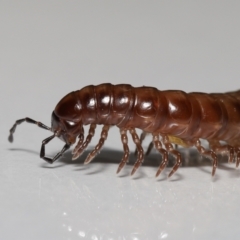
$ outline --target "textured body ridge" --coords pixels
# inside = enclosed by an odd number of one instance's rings
[[[131,174],[134,174],[142,163],[144,158],[144,152],[141,144],[147,134],[152,134],[152,140],[146,154],[150,152],[153,146],[157,149],[162,156],[162,161],[157,171],[156,176],[158,176],[168,163],[168,155],[171,154],[175,156],[176,162],[169,175],[170,176],[176,171],[182,162],[182,158],[180,152],[173,147],[173,143],[187,147],[195,146],[200,154],[210,157],[213,161],[213,167],[212,174],[214,176],[218,162],[217,154],[226,154],[229,158],[229,163],[236,159],[236,167],[240,162],[240,91],[224,93],[199,93],[197,92],[187,93],[177,90],[171,90],[161,91],[152,87],[133,87],[127,84],[113,85],[109,83],[99,85],[95,86],[91,85],[70,93],[60,100],[52,114],[52,127],[50,128],[41,123],[29,118],[17,120],[10,132],[9,140],[13,141],[13,134],[17,125],[25,121],[36,124],[40,127],[51,131],[55,134],[43,141],[40,156],[45,160],[51,163],[61,156],[66,150],[78,140],[73,152],[73,159],[78,158],[86,148],[94,135],[95,131],[96,125],[103,125],[101,135],[98,143],[93,150],[88,156],[84,163],[89,163],[96,155],[102,147],[107,137],[110,126],[115,126],[119,127],[124,153],[123,157],[119,165],[117,172],[121,170],[127,162],[129,157],[129,153],[127,132],[129,132],[136,147],[138,155]],[[45,145],[56,136],[62,139],[65,143],[64,148],[52,159],[45,156]],[[210,148],[206,149],[201,145],[199,138],[207,140]],[[83,125],[90,125],[88,135],[84,138],[84,132]],[[139,139],[139,137],[135,130],[137,128],[143,131]]]

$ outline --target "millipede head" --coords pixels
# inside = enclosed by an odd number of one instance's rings
[[[53,110],[51,124],[51,129],[55,134],[55,135],[65,142],[70,145],[74,144],[78,135],[79,135],[82,130],[82,122],[80,121],[69,120],[61,118],[56,115],[54,111]]]

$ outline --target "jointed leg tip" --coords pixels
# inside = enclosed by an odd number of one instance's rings
[[[155,175],[156,178],[159,176],[162,171],[163,170],[158,170]]]
[[[240,159],[238,158],[237,157],[236,164],[236,168],[238,168],[239,167]]]
[[[215,173],[213,173],[211,174],[212,178],[215,176]]]
[[[82,154],[82,152],[80,153],[73,154],[72,159],[75,160],[79,158]]]
[[[131,173],[131,175],[132,177],[135,173],[137,169],[134,168]]]
[[[92,161],[94,157],[87,157],[84,162],[84,164],[88,164]]]
[[[75,161],[78,157],[79,156],[74,156],[73,154],[72,159],[72,161]]]
[[[175,172],[171,172],[168,174],[168,178],[172,177],[172,176],[174,173]]]

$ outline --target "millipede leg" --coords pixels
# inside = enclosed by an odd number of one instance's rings
[[[40,122],[34,120],[30,118],[27,117],[22,119],[17,120],[13,126],[10,130],[10,134],[8,138],[9,142],[13,142],[13,135],[16,129],[17,125],[21,124],[21,123],[26,121],[26,122],[30,123],[35,124],[41,128],[48,130],[51,130],[51,128],[47,126]]]
[[[162,157],[162,161],[157,171],[156,176],[156,177],[159,176],[159,175],[166,166],[168,162],[168,153],[164,148],[163,150],[162,145],[160,141],[159,142],[159,138],[158,134],[153,134],[153,141],[150,143],[153,143],[156,149],[161,153]]]
[[[142,132],[140,136],[140,144],[142,144],[142,143],[145,138],[147,134],[145,131],[142,131]],[[137,155],[137,149],[136,147],[135,152],[134,154]]]
[[[236,168],[238,168],[240,161],[240,147],[236,147],[235,150],[237,155],[236,158]]]
[[[72,154],[75,154],[77,151],[81,146],[83,142],[84,138],[84,129],[82,126],[80,133],[78,137],[79,139],[77,144],[74,149],[73,148]]]
[[[123,157],[118,167],[117,172],[118,174],[125,165],[128,161],[129,157],[129,150],[128,143],[128,139],[127,135],[126,130],[122,129],[120,129],[121,139],[123,145],[124,153]]]
[[[174,149],[173,145],[169,142],[169,140],[167,136],[162,136],[163,138],[163,142],[165,147],[167,151],[174,155],[176,158],[176,162],[168,176],[169,177],[171,177],[178,169],[182,162],[182,158],[180,152]]]
[[[213,159],[213,163],[212,176],[216,175],[215,174],[218,163],[218,161],[216,153],[212,150],[206,150],[203,146],[202,148],[201,143],[199,139],[197,140],[196,140],[194,144],[197,149],[198,150],[200,154],[211,157]]]
[[[234,147],[230,145],[226,144],[228,145],[222,145],[217,141],[210,141],[209,144],[210,144],[210,148],[217,154],[227,154],[228,156],[228,162],[231,163],[233,162],[234,156]]]
[[[96,124],[91,124],[89,130],[88,134],[85,141],[81,145],[78,149],[76,149],[75,153],[73,155],[72,160],[74,160],[78,158],[82,153],[88,145],[90,142],[95,133]]]
[[[146,155],[149,155],[151,151],[154,146],[153,142],[151,141],[149,144],[148,149],[147,147]],[[140,136],[140,143],[142,144],[143,141],[148,133],[143,131]],[[135,152],[134,154],[137,155],[137,149],[136,147]]]
[[[131,175],[133,175],[140,166],[142,164],[144,156],[144,152],[140,142],[140,140],[135,130],[136,129],[131,129],[129,130],[132,136],[132,138],[137,148],[138,155],[137,156],[137,160],[134,165],[132,170]]]
[[[95,147],[94,150],[89,153],[85,161],[84,160],[84,164],[87,164],[91,162],[92,160],[100,150],[102,147],[104,143],[107,138],[109,129],[109,126],[108,125],[104,125],[102,129],[101,135],[100,139],[98,143]]]

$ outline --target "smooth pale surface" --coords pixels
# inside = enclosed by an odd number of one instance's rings
[[[110,130],[108,139],[100,154],[88,167],[82,164],[89,150],[77,161],[72,162],[70,151],[59,161],[52,166],[39,159],[40,142],[52,134],[31,124],[24,123],[17,128],[12,145],[7,140],[8,132],[15,120],[27,116],[40,121],[50,126],[51,113],[58,101],[69,92],[90,84],[97,84],[105,82],[118,83],[129,83],[135,86],[149,85],[162,89],[179,89],[187,91],[221,92],[239,89],[240,70],[239,66],[240,58],[240,2],[234,1],[90,1],[4,1],[0,2],[0,27],[1,33],[0,56],[0,96],[1,100],[0,129],[0,238],[5,240],[16,239],[87,239],[96,240],[115,239],[119,240],[164,239],[238,239],[240,234],[239,226],[240,206],[240,171],[235,169],[235,165],[226,163],[226,158],[222,160],[215,177],[211,179],[211,162],[205,159],[201,160],[196,152],[180,150],[186,160],[181,168],[171,179],[167,179],[170,168],[166,169],[158,179],[154,178],[161,156],[153,151],[133,177],[129,177],[133,163],[136,158],[132,154],[130,163],[119,175],[115,174],[123,153],[118,130],[114,128]],[[52,157],[64,144],[55,138],[46,148],[46,153]],[[89,149],[97,143],[101,127],[99,127]],[[134,152],[134,145],[129,137],[129,148]],[[143,145],[145,150],[151,138],[147,138]]]

